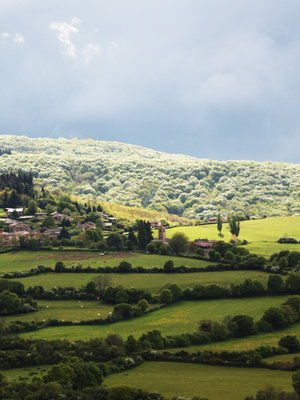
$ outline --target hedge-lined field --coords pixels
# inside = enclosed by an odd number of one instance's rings
[[[268,241],[275,242],[280,237],[287,236],[294,237],[300,241],[300,216],[293,217],[273,217],[255,220],[246,220],[240,222],[240,238],[248,240],[250,242],[257,242]],[[167,230],[167,237],[171,238],[176,232],[184,232],[191,241],[198,238],[204,238],[228,241],[231,239],[231,235],[228,223],[223,223],[223,227],[222,231],[223,237],[220,237],[217,230],[217,224],[211,224],[185,227],[187,226],[176,227]]]
[[[79,301],[68,300],[60,301],[38,300],[37,302],[39,310],[35,312],[21,314],[17,314],[3,317],[0,318],[0,321],[3,320],[7,323],[18,320],[19,321],[39,321],[51,319],[56,319],[68,321],[77,321],[101,318],[106,318],[108,313],[113,311],[113,306],[106,305],[96,301]],[[100,312],[101,317],[97,316]]]
[[[196,346],[192,346],[181,348],[168,349],[168,351],[176,352],[182,350],[190,352],[205,351],[203,350],[222,351],[224,350],[229,351],[243,351],[252,350],[261,346],[277,346],[279,341],[281,337],[288,335],[296,335],[300,340],[300,323],[291,325],[283,330],[274,331],[274,332],[250,336],[244,338],[227,340],[223,342],[219,342]]]
[[[54,268],[57,261],[63,261],[67,267],[78,266],[79,264],[83,267],[104,267],[108,266],[112,267],[117,266],[123,261],[131,263],[133,267],[137,267],[141,266],[145,268],[150,268],[157,267],[162,268],[167,260],[172,260],[175,266],[180,266],[184,265],[188,267],[203,267],[214,264],[209,261],[178,257],[146,254],[134,253],[114,253],[102,256],[98,252],[78,251],[62,251],[57,250],[45,251],[23,251],[11,252],[0,254],[0,273],[22,271],[29,270],[35,266],[42,265]]]
[[[32,380],[32,378],[46,374],[53,366],[54,365],[43,365],[41,366],[28,367],[20,368],[14,368],[5,370],[1,370],[1,373],[5,376],[8,381],[14,381],[18,382],[20,380]]]
[[[161,331],[163,335],[174,335],[189,332],[195,332],[198,327],[198,322],[203,319],[211,319],[217,321],[222,321],[225,316],[232,315],[246,314],[256,319],[260,318],[266,309],[272,306],[278,307],[286,300],[287,296],[275,296],[249,299],[232,299],[179,302],[166,307],[138,318],[127,320],[104,326],[81,326],[51,327],[36,331],[24,333],[22,336],[27,337],[47,339],[66,338],[73,340],[78,340],[84,338],[86,340],[97,337],[106,337],[107,335],[117,333],[125,338],[132,334],[137,338],[146,332],[157,329]]]
[[[196,396],[213,400],[242,400],[247,396],[254,395],[258,389],[265,388],[266,385],[274,385],[288,391],[292,391],[291,380],[292,372],[252,368],[236,368],[172,362],[147,362],[129,371],[111,375],[105,378],[104,383],[109,386],[120,385],[134,386],[152,392],[154,388],[158,392],[170,398],[179,395],[190,398]]]
[[[183,288],[193,286],[197,284],[217,284],[228,287],[232,283],[236,284],[242,282],[246,279],[251,279],[261,281],[265,286],[269,276],[269,274],[259,271],[228,271],[224,272],[214,272],[175,274],[150,274],[146,273],[140,274],[125,274],[117,273],[105,274],[105,276],[110,276],[114,287],[120,285],[127,288],[133,287],[137,289],[142,289],[147,290],[152,293],[156,293],[165,285],[169,283],[176,283]],[[101,274],[91,273],[49,273],[18,279],[18,281],[23,283],[26,288],[39,285],[47,289],[51,289],[54,287],[73,287],[78,288],[88,283]]]
[[[300,241],[300,216],[296,216],[294,217],[273,217],[262,219],[241,221],[240,226],[240,240],[246,240],[250,243],[244,247],[250,251],[250,252],[269,257],[272,254],[281,250],[300,251],[300,244],[280,244],[276,241],[281,237],[293,237]],[[194,240],[200,238],[207,238],[213,240],[221,240],[228,241],[231,239],[231,235],[228,223],[223,223],[222,236],[219,236],[216,224],[212,224],[186,227],[186,226],[172,228],[167,230],[167,237],[170,238],[177,232],[185,233],[189,240]]]

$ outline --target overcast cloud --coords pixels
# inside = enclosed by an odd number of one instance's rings
[[[33,136],[93,138],[103,140],[113,140],[142,145],[163,151],[189,154],[197,157],[223,160],[234,159],[272,160],[299,162],[300,136],[300,27],[300,1],[234,0],[101,0],[87,1],[67,0],[62,1],[50,0],[0,0],[0,134],[25,134]]]

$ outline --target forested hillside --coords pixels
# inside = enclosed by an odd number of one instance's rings
[[[222,162],[198,159],[188,156],[163,153],[137,146],[111,142],[88,140],[47,139],[43,138],[35,139],[22,136],[6,136],[0,136],[0,172],[19,171],[32,172],[36,184],[45,185],[49,188],[67,190],[76,195],[98,197],[103,201],[115,202],[130,206],[141,206],[160,211],[165,211],[191,218],[205,218],[215,215],[219,212],[240,211],[249,215],[276,215],[300,213],[300,165],[286,163],[243,161],[232,161]]]

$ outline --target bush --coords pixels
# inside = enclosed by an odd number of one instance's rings
[[[279,341],[279,346],[286,348],[290,353],[294,353],[299,351],[300,349],[300,343],[296,336],[287,335],[287,336],[282,337]]]

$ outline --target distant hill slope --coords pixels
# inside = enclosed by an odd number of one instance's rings
[[[300,213],[300,164],[295,164],[271,162],[235,161],[222,162],[199,159],[183,155],[168,154],[128,144],[92,140],[31,138],[20,136],[0,135],[0,148],[10,149],[13,153],[0,156],[0,172],[21,170],[32,171],[36,177],[36,183],[63,190],[68,190],[77,195],[99,196],[100,200],[114,202],[130,206],[141,206],[177,214],[192,218],[200,218],[214,216],[219,211],[242,211],[250,215],[259,214],[276,215]]]

